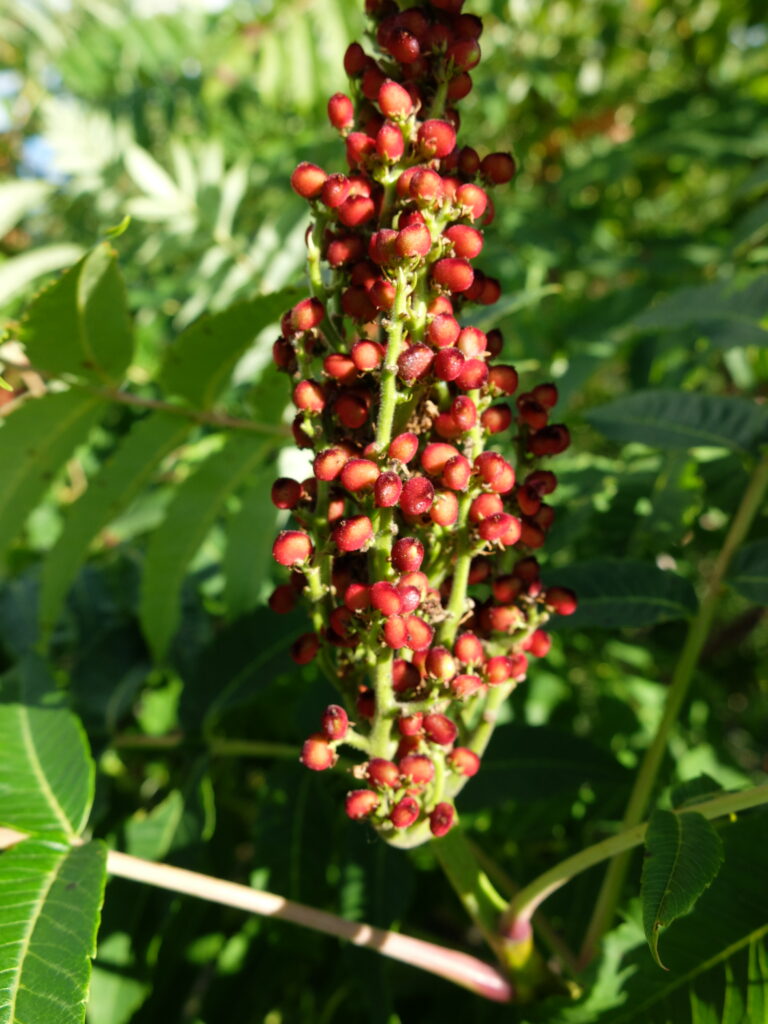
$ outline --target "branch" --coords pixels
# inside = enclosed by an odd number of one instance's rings
[[[493,967],[465,953],[363,923],[351,922],[337,916],[284,898],[274,894],[168,865],[147,861],[116,851],[108,851],[107,869],[112,875],[263,916],[277,918],[336,937],[431,973],[462,986],[479,995],[496,1002],[510,1002],[515,994],[508,980]],[[0,827],[0,850],[29,838],[26,834]]]
[[[240,430],[272,437],[286,438],[290,436],[290,429],[284,424],[270,425],[211,411],[194,409],[189,407],[160,400],[147,398],[114,388],[99,388],[82,382],[69,376],[59,378],[71,387],[110,402],[162,412],[188,419],[192,421],[225,429]],[[3,358],[0,361],[3,366],[23,372],[33,372],[46,379],[55,376],[29,364],[16,363]],[[23,394],[20,398],[4,407],[0,415],[8,415],[19,403],[28,400]]]
[[[504,915],[504,924],[508,927],[514,923],[529,921],[536,910],[543,901],[578,874],[607,859],[615,857],[639,845],[644,841],[648,823],[643,823],[591,846],[559,863],[520,890],[510,903]],[[744,791],[724,794],[702,803],[693,804],[674,809],[674,813],[697,813],[709,820],[730,815],[764,804],[768,803],[768,783]]]
[[[667,694],[664,713],[651,746],[645,752],[623,820],[623,827],[628,830],[639,824],[646,812],[666,749],[670,733],[677,720],[711,627],[725,577],[733,556],[743,542],[760,507],[768,484],[768,456],[764,456],[756,466],[717,558],[698,612],[690,624]],[[611,925],[622,890],[629,862],[627,852],[612,861],[605,876],[584,940],[580,956],[582,962],[588,962],[594,954],[601,936]]]

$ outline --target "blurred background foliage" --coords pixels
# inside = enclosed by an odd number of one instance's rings
[[[462,110],[462,140],[481,150],[513,148],[522,167],[513,188],[499,194],[482,262],[502,279],[504,299],[475,322],[504,329],[506,356],[524,372],[555,379],[576,444],[563,460],[549,566],[594,580],[594,559],[629,559],[676,573],[687,587],[672,611],[609,630],[598,615],[559,632],[550,658],[533,670],[460,810],[476,841],[514,880],[527,880],[619,819],[639,753],[654,732],[684,625],[747,480],[748,458],[739,447],[682,448],[605,438],[588,422],[589,409],[651,387],[765,400],[768,377],[768,22],[758,0],[477,0],[469,6],[484,18],[483,60]],[[278,519],[267,497],[270,480],[303,464],[280,431],[289,388],[271,372],[269,329],[243,355],[214,409],[278,426],[257,457],[188,530],[178,565],[156,568],[149,609],[143,567],[178,492],[221,451],[225,433],[208,425],[158,454],[153,472],[101,521],[43,657],[36,611],[41,571],[89,484],[134,427],[135,411],[117,404],[62,466],[9,545],[0,602],[0,656],[6,684],[67,687],[101,765],[93,829],[124,849],[255,884],[345,915],[472,947],[477,942],[427,849],[408,857],[379,845],[338,815],[346,780],[311,777],[295,763],[296,750],[331,692],[311,665],[296,671],[286,654],[298,622],[275,619],[264,604],[273,585],[269,550]],[[202,314],[301,283],[307,210],[287,184],[299,159],[341,170],[341,146],[324,117],[327,95],[345,87],[341,55],[364,24],[358,0],[221,0],[207,5],[111,0],[6,0],[0,12],[0,313],[12,328],[33,293],[130,215],[130,225],[116,241],[137,339],[125,390],[150,401],[163,396],[157,377],[179,334]],[[525,1020],[402,968],[294,929],[115,882],[109,888],[89,1015],[90,1024],[221,1021],[235,1004],[243,1022]],[[707,772],[724,785],[737,786],[767,773],[766,713],[768,626],[760,598],[736,587],[725,600],[665,769],[666,781]],[[721,1006],[726,977],[721,967],[698,989],[685,982],[637,1019],[686,1021],[700,1005]],[[619,967],[640,934],[627,923],[612,936],[613,968],[603,962],[599,1001],[579,1019],[548,1010],[541,1020],[615,1020]],[[600,879],[592,872],[548,903],[552,924],[576,944]],[[148,620],[178,604],[178,628],[168,657],[148,644]],[[4,370],[17,396],[44,386],[33,371]],[[754,526],[755,557],[764,557],[765,515]],[[746,958],[731,969],[746,978]]]

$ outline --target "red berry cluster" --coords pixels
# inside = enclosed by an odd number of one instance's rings
[[[345,700],[326,709],[319,730],[305,742],[300,760],[312,770],[331,768],[343,743],[366,757],[353,773],[366,785],[349,793],[345,808],[352,819],[367,818],[390,840],[404,846],[447,833],[455,819],[452,797],[478,769],[500,703],[526,675],[529,656],[546,655],[550,637],[540,628],[553,611],[567,615],[575,609],[575,597],[563,588],[543,587],[534,551],[542,546],[555,513],[545,499],[557,488],[556,476],[538,463],[569,446],[567,427],[550,421],[558,390],[547,382],[519,395],[516,369],[493,361],[502,353],[503,335],[468,324],[473,307],[493,304],[500,296],[500,283],[474,266],[494,212],[488,188],[508,182],[516,171],[511,155],[457,147],[458,114],[452,105],[472,89],[470,71],[480,59],[481,21],[461,12],[463,0],[438,0],[404,10],[388,0],[367,0],[380,53],[377,61],[354,42],[344,56],[352,94],[331,96],[327,115],[346,143],[347,173],[328,173],[310,162],[298,165],[291,178],[294,190],[311,204],[313,222],[307,238],[311,294],[285,313],[273,352],[276,366],[293,377],[295,443],[313,452],[313,475],[301,482],[283,477],[271,489],[274,504],[293,513],[296,527],[281,532],[272,549],[277,562],[292,569],[291,582],[277,587],[269,602],[276,613],[289,612],[301,596],[309,604],[314,630],[297,638],[291,654],[300,665],[317,657]],[[486,445],[495,441],[512,459]]]

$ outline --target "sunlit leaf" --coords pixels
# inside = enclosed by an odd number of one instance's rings
[[[191,425],[182,418],[162,413],[155,413],[138,422],[104,466],[93,483],[78,502],[71,507],[60,539],[49,554],[44,564],[40,602],[41,628],[46,635],[52,629],[70,585],[86,556],[90,542],[103,527],[129,504],[146,485],[154,473],[158,462],[187,436]]]
[[[38,295],[28,307],[20,333],[31,362],[45,372],[55,374],[71,374],[109,384],[119,383],[132,355],[133,341],[124,283],[118,267],[116,254],[106,242],[93,249],[53,284]]]
[[[5,1024],[81,1024],[85,1017],[87,993],[106,872],[106,850],[102,843],[93,842],[72,849],[30,839],[0,855],[0,947],[3,951],[0,979],[0,1023]]]
[[[87,820],[93,797],[94,771],[85,736],[79,721],[66,709],[31,706],[24,704],[0,704],[0,822],[7,826],[34,833],[50,833],[71,837],[80,834]]]
[[[0,552],[4,552],[22,528],[28,516],[49,489],[54,478],[78,445],[85,441],[92,428],[104,413],[104,402],[96,397],[72,390],[27,400],[5,420],[0,431],[0,463],[3,467],[2,486],[0,490]]]

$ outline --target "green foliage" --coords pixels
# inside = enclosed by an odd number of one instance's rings
[[[689,913],[704,890],[711,884],[722,863],[722,847],[717,833],[711,824],[699,814],[686,812],[678,814],[658,809],[650,818],[646,839],[646,859],[644,863],[641,891],[644,930],[655,960],[662,967],[658,946],[661,932],[678,918]]]
[[[0,1020],[5,1024],[34,1020],[37,1024],[77,1024],[84,1022],[90,973],[90,959],[94,954],[99,911],[104,889],[106,849],[100,842],[88,843],[78,848],[57,847],[41,840],[29,839],[0,857],[0,942],[4,951],[2,976],[0,980]]]
[[[0,821],[7,825],[29,832],[67,838],[78,836],[86,824],[93,797],[94,773],[83,731],[77,719],[66,710],[19,704],[0,704],[0,742],[5,753],[0,768]]]
[[[9,2],[0,13],[0,63],[4,65],[0,148],[0,312],[3,328],[1,413],[0,600],[0,822],[35,834],[0,856],[0,944],[14,943],[0,970],[0,1022],[82,1020],[107,846],[293,896],[324,910],[480,953],[470,926],[427,849],[409,855],[375,844],[337,812],[350,780],[343,767],[318,780],[295,763],[300,743],[315,729],[325,686],[314,666],[295,667],[287,650],[307,623],[298,613],[276,618],[263,604],[275,583],[270,542],[284,520],[268,497],[275,476],[308,474],[283,422],[290,386],[273,374],[269,354],[281,312],[307,290],[301,279],[306,211],[287,183],[298,160],[343,169],[342,149],[324,119],[327,94],[344,88],[341,55],[362,24],[362,2],[188,5],[166,14],[118,0],[69,4]],[[504,332],[504,361],[554,379],[575,445],[559,466],[548,580],[577,590],[579,611],[553,624],[553,650],[514,695],[478,774],[457,801],[463,826],[482,855],[518,885],[619,828],[638,763],[654,736],[680,650],[768,434],[765,409],[768,236],[768,147],[765,134],[764,10],[754,0],[644,4],[479,0],[466,6],[484,16],[483,59],[463,107],[461,139],[483,152],[514,147],[521,170],[512,189],[498,193],[481,265],[501,279],[505,300],[466,319]],[[113,880],[109,887],[87,1013],[89,1024],[166,1024],[227,1019],[236,1004],[253,1021],[362,1024],[457,1019],[554,1024],[752,1024],[766,1017],[765,814],[702,828],[695,803],[711,793],[764,779],[768,576],[763,507],[735,558],[658,778],[684,816],[654,813],[648,927],[664,922],[662,973],[647,951],[637,861],[622,894],[621,918],[590,967],[570,977],[582,995],[547,999],[530,1008],[489,1006],[449,985],[303,930]],[[579,947],[601,878],[595,868],[550,897],[535,941],[545,946],[548,925],[571,950]],[[706,889],[716,859],[714,835],[723,841],[724,866]],[[87,823],[92,842],[67,847]],[[23,922],[15,913],[24,878]]]

